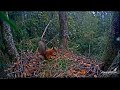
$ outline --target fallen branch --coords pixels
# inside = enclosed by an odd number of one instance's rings
[[[43,39],[43,35],[44,36],[46,31],[48,27],[52,21],[53,20],[50,20],[46,27],[45,28],[45,29],[41,37],[41,41]]]

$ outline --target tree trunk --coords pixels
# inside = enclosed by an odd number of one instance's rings
[[[112,21],[112,25],[110,34],[107,48],[104,59],[103,58],[104,64],[102,68],[102,70],[107,71],[105,70],[109,70],[108,69],[112,63],[114,59],[117,55],[117,54],[120,49],[120,38],[119,40],[120,36],[120,12],[114,12],[113,15]]]
[[[14,43],[13,38],[10,27],[6,22],[2,21],[1,22],[1,30],[2,34],[5,47],[10,58],[10,59],[14,59],[13,60],[17,58],[19,55],[16,48]],[[6,16],[8,17],[8,12],[6,12]]]
[[[67,49],[68,45],[68,32],[67,19],[67,12],[63,11],[61,11],[60,10],[59,15],[60,29],[60,43],[62,48]]]

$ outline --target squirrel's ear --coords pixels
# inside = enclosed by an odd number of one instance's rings
[[[55,50],[57,50],[57,48],[55,47],[52,48]]]
[[[50,48],[53,49],[54,49],[54,47]]]

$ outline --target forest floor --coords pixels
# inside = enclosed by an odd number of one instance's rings
[[[31,77],[48,78],[59,78],[70,77],[87,78],[85,77],[92,78],[97,78],[99,77],[99,73],[101,72],[100,68],[101,62],[97,60],[93,60],[84,56],[80,55],[77,55],[69,51],[62,49],[57,49],[57,52],[55,56],[51,56],[51,59],[47,60],[43,60],[43,57],[37,52],[34,53],[30,52],[22,52],[21,56],[16,62],[12,63],[8,69],[6,70],[5,71],[9,74],[7,74],[9,78],[21,78],[25,77],[31,78]]]
[[[80,55],[76,55],[71,52],[67,51],[68,50],[59,49],[58,52],[58,54],[50,60],[45,63],[47,64],[42,64],[43,69],[42,69],[40,74],[38,75],[41,77],[97,77],[100,71],[99,64],[102,64],[99,62],[96,61],[98,60],[91,60],[90,58],[86,58],[85,56]]]
[[[58,49],[56,55],[57,56],[51,56],[51,59],[47,60],[42,60],[42,59],[41,55],[37,52],[33,53],[28,51],[29,52],[22,52],[21,57],[17,58],[19,59],[11,65],[10,66],[6,71],[9,78],[22,78],[31,77],[48,78],[56,78],[73,77],[84,78],[88,77],[95,78],[99,77],[99,73],[101,72],[100,68],[101,62],[97,60],[91,60],[90,58],[86,58],[85,56],[80,55],[76,55],[73,53],[69,51],[62,49]]]

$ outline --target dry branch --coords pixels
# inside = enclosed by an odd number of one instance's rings
[[[45,28],[43,33],[41,37],[41,41],[43,38],[43,37],[45,34],[48,27],[52,21],[51,19]]]

